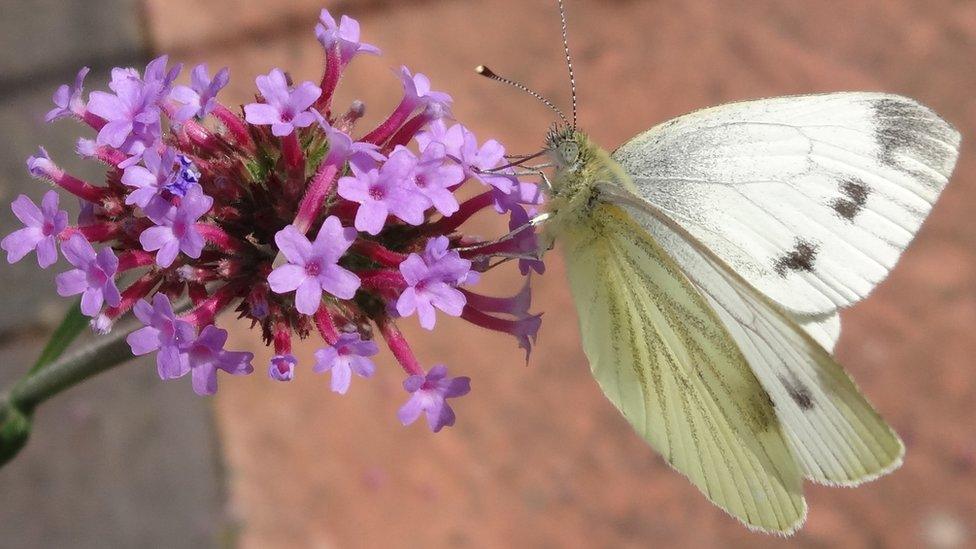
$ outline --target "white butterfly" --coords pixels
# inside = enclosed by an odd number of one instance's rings
[[[599,384],[637,430],[714,502],[753,528],[788,533],[797,528],[805,516],[800,477],[826,484],[854,485],[894,470],[902,461],[903,445],[829,354],[839,334],[838,309],[862,299],[885,277],[915,233],[950,176],[957,154],[959,135],[931,111],[909,99],[884,94],[844,93],[762,100],[726,105],[682,117],[641,134],[609,156],[572,128],[549,139],[559,165],[553,183],[547,232],[562,243],[582,327],[584,347]]]
[[[823,484],[853,486],[898,468],[905,447],[830,355],[841,329],[837,311],[864,298],[887,274],[919,228],[949,178],[957,158],[960,135],[931,110],[906,97],[875,93],[837,93],[747,101],[707,109],[666,122],[632,139],[610,155],[590,141],[573,123],[549,134],[547,147],[556,169],[550,188],[545,234],[562,245],[579,314],[584,349],[599,385],[637,431],[712,501],[751,528],[789,535],[801,525],[807,512],[801,484],[804,478]],[[483,68],[482,74],[511,83]]]

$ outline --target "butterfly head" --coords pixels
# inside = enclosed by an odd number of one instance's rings
[[[565,170],[571,172],[577,171],[583,160],[586,137],[572,126],[562,126],[551,129],[547,136],[546,143],[546,149],[549,153],[558,170]]]

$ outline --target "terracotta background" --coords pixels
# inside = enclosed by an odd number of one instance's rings
[[[609,149],[664,118],[725,101],[774,95],[837,90],[882,90],[910,95],[935,108],[962,131],[965,143],[957,173],[914,244],[886,282],[863,304],[843,314],[844,332],[837,354],[870,398],[907,441],[907,460],[899,472],[856,490],[806,486],[811,510],[806,528],[792,541],[799,546],[964,546],[972,543],[976,519],[976,442],[974,438],[976,287],[975,157],[969,138],[976,129],[976,2],[904,0],[796,2],[756,1],[574,1],[569,2],[572,45],[577,65],[581,125]],[[443,362],[473,378],[473,393],[457,402],[458,425],[433,436],[421,423],[402,429],[394,415],[404,396],[391,357],[382,355],[379,374],[367,383],[358,378],[345,398],[329,393],[327,378],[310,373],[312,344],[297,351],[306,366],[291,384],[272,383],[262,375],[223,381],[216,404],[236,534],[244,547],[584,547],[704,545],[779,546],[784,541],[752,534],[714,508],[635,436],[594,384],[579,348],[576,321],[558,254],[552,254],[546,275],[535,280],[537,310],[546,312],[538,346],[527,368],[512,341],[441,317],[433,335],[404,322],[420,356],[428,364]],[[471,68],[480,63],[527,82],[565,105],[567,93],[554,1],[362,1],[331,2],[333,14],[346,13],[361,21],[365,40],[383,48],[384,57],[360,59],[340,90],[343,100],[364,99],[372,122],[387,113],[399,99],[399,86],[388,68],[404,63],[455,96],[455,114],[482,138],[497,137],[513,151],[535,151],[553,117],[529,98],[474,76]],[[172,53],[182,61],[232,67],[230,97],[243,102],[254,92],[253,76],[280,65],[297,80],[318,80],[322,59],[312,31],[320,1],[146,0],[153,50]],[[240,325],[233,337],[268,359],[253,335]],[[494,276],[486,286],[503,290],[512,277]]]

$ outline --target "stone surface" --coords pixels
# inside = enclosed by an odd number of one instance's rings
[[[443,322],[432,335],[404,322],[419,354],[427,364],[443,362],[473,378],[473,393],[457,402],[458,425],[433,436],[420,424],[404,430],[394,416],[404,396],[392,358],[382,354],[380,373],[367,383],[357,379],[345,398],[328,393],[327,379],[310,373],[312,344],[296,349],[304,365],[293,384],[276,384],[259,375],[223,382],[217,402],[234,507],[241,515],[244,547],[340,546],[493,547],[783,546],[783,541],[750,533],[712,506],[636,437],[594,384],[579,349],[575,315],[557,253],[548,257],[549,273],[536,280],[538,309],[546,312],[539,345],[528,368],[511,342],[459,322]],[[975,4],[966,2],[920,0],[798,3],[731,1],[598,2],[570,1],[571,42],[576,56],[582,127],[608,148],[668,117],[724,101],[783,94],[852,89],[886,90],[915,96],[936,109],[968,136],[976,130]],[[957,175],[902,262],[866,302],[843,314],[845,328],[837,356],[909,445],[906,463],[897,473],[853,490],[807,485],[811,516],[795,540],[797,546],[967,546],[976,534],[976,449],[971,432],[976,383],[971,367],[976,345],[970,334],[976,317],[976,218],[969,212],[976,198],[976,161],[966,138]],[[516,152],[536,151],[553,116],[529,97],[475,77],[470,69],[480,63],[527,82],[565,106],[567,88],[553,3],[505,0],[492,2],[346,3],[339,5],[362,22],[365,39],[385,49],[385,57],[360,61],[342,85],[342,99],[363,98],[374,123],[400,99],[397,83],[386,67],[405,63],[455,95],[455,113],[483,138],[498,137]],[[298,80],[317,80],[322,58],[311,32],[318,6],[294,12],[264,33],[235,26],[232,12],[204,20],[193,1],[171,0],[166,15],[152,18],[153,37],[180,36],[176,29],[210,25],[180,40],[159,38],[161,44],[179,46],[183,60],[230,66],[235,79],[230,92],[238,102],[253,94],[253,76],[281,65]],[[240,14],[274,14],[278,2],[244,3]],[[239,326],[235,343],[259,349],[255,335]],[[504,288],[494,275],[485,287]]]
[[[34,431],[24,451],[0,471],[0,539],[6,548],[74,547],[79,548],[130,547],[213,547],[228,523],[223,514],[223,495],[220,489],[221,465],[208,401],[197,398],[187,383],[160,383],[152,360],[136,360],[72,389],[40,407],[35,417]],[[0,349],[0,387],[8,387],[36,357],[44,341],[31,338]]]
[[[0,51],[0,89],[6,92],[37,81],[38,77],[63,79],[62,72],[72,71],[82,64],[106,65],[127,62],[140,54],[143,49],[143,38],[138,15],[139,3],[135,0],[97,0],[81,2],[65,2],[61,0],[5,0],[2,7],[4,15],[0,19],[0,32],[4,46]]]

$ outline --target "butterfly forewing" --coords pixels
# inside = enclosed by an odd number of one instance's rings
[[[613,157],[633,179],[640,196],[673,219],[755,287],[788,310],[801,315],[823,315],[861,299],[887,274],[926,216],[954,169],[960,135],[929,109],[901,96],[869,93],[840,93],[778,98],[730,104],[703,110],[666,122],[632,139],[614,152]]]
[[[643,437],[716,504],[751,527],[785,534],[796,529],[806,515],[800,475],[769,398],[732,339],[705,299],[657,244],[617,206],[599,205],[586,222],[570,227],[561,235],[572,289],[579,313],[584,347],[594,375],[605,393]]]

